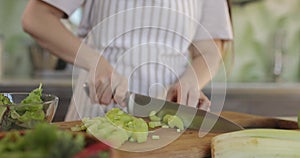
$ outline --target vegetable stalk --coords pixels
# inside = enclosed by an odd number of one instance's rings
[[[245,130],[227,133],[219,135],[213,138],[211,146],[212,153],[212,157],[215,158],[257,158],[263,157],[266,158],[283,158],[281,157],[289,158],[293,158],[300,157],[300,151],[299,153],[300,145],[300,132],[298,131],[285,130],[275,129],[248,129],[250,130]]]

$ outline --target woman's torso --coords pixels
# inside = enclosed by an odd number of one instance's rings
[[[87,40],[88,44],[95,48],[115,67],[118,72],[128,78],[129,82],[129,90],[158,97],[162,97],[165,93],[168,86],[176,81],[182,74],[188,65],[189,61],[188,52],[188,48],[198,27],[201,14],[202,0],[174,0],[170,1],[154,0],[93,0],[86,8],[91,9],[88,15],[84,15],[88,28],[86,30],[91,31],[87,35]]]

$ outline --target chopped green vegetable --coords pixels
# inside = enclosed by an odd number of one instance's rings
[[[147,141],[148,131],[148,125],[143,119],[132,116],[124,112],[117,108],[114,108],[106,113],[105,117],[96,117],[91,119],[85,118],[82,120],[83,124],[82,126],[72,128],[72,130],[86,130],[86,132],[91,134],[96,137],[102,140],[115,147],[119,147],[127,141],[136,142],[141,143]]]
[[[178,116],[175,115],[168,118],[168,125],[172,128],[176,127],[180,129],[180,130],[184,130],[184,125],[182,121]]]
[[[133,131],[132,136],[134,139],[135,140],[139,143],[142,143],[147,141],[148,132],[134,132]]]
[[[156,111],[152,111],[149,113],[149,117],[151,121],[159,121],[162,119],[160,117],[156,116]]]
[[[167,124],[168,124],[169,118],[173,116],[169,114],[166,114],[163,118],[163,122]]]
[[[156,122],[152,121],[148,123],[150,128],[154,128],[158,127],[162,125],[161,122],[158,122],[154,121]]]
[[[119,147],[128,140],[128,136],[125,130],[116,130],[110,134],[106,139],[106,140],[110,145],[115,147]]]
[[[132,126],[130,127],[125,127],[125,129],[131,132],[132,132],[132,137],[139,143],[146,142],[148,134],[148,126],[147,124],[143,119],[139,118],[134,118],[132,122]]]
[[[173,128],[175,127],[179,129],[179,131],[184,130],[184,126],[183,122],[178,116],[174,115],[167,114],[163,116],[162,121],[162,123],[158,121],[162,120],[161,119],[160,117],[156,116],[156,112],[155,111],[151,111],[149,114],[149,119],[150,117],[151,122],[149,122],[149,127],[154,128],[158,126],[161,126],[163,128]]]
[[[169,126],[167,125],[163,125],[160,127],[165,128],[169,128]]]
[[[122,111],[118,108],[114,108],[112,109],[106,113],[106,118],[107,118],[116,126],[121,127],[128,131],[128,135],[134,138],[138,143],[144,142],[147,140],[148,132],[148,126],[146,122],[143,119],[134,117],[135,116],[128,115],[127,113],[121,112],[119,111]]]
[[[92,126],[88,128],[87,127],[87,132],[100,139],[104,139],[106,138],[114,132],[117,128],[115,126],[111,125],[109,126],[108,126],[104,128],[93,128],[94,126]],[[96,127],[97,125],[95,124]]]
[[[155,140],[159,140],[160,138],[160,136],[158,135],[152,135],[152,139]]]
[[[155,116],[149,116],[150,120],[153,121],[161,121],[161,118],[157,116],[153,115]]]
[[[184,126],[183,122],[178,116],[174,115],[172,115],[166,114],[163,118],[163,122],[167,124],[168,124],[168,126],[172,128],[176,127],[181,130],[184,130]]]
[[[130,137],[129,140],[129,142],[135,142],[136,140],[132,137]]]
[[[149,114],[149,116],[155,116],[157,112],[155,111],[151,111]]]
[[[177,132],[180,133],[182,131],[179,129],[177,129]]]

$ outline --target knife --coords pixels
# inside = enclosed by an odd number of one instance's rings
[[[151,111],[156,111],[157,113],[156,115],[161,118],[167,114],[175,115],[181,118],[185,126],[190,129],[198,130],[204,132],[222,133],[236,131],[244,129],[243,127],[214,113],[180,104],[177,103],[151,97],[131,92],[127,92],[125,99],[125,103],[127,106],[127,111],[128,113],[137,117],[141,117],[145,118],[148,117]],[[89,91],[88,86],[85,82],[84,88],[88,95]]]
[[[210,132],[217,133],[230,132],[244,129],[243,127],[216,114],[199,109],[163,100],[146,96],[140,94],[130,93],[127,104],[128,112],[133,115],[139,117],[148,117],[151,111],[156,111],[157,113],[156,115],[161,118],[167,114],[179,116],[183,121],[184,125],[188,127],[189,129],[193,129],[200,130],[204,132]]]

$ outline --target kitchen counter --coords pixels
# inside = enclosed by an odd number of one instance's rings
[[[222,109],[226,111],[233,111],[247,113],[257,115],[272,117],[292,117],[297,116],[300,111],[300,84],[298,83],[227,83],[226,88],[226,96],[223,108]],[[43,83],[44,92],[53,94],[57,95],[60,99],[59,103],[59,107],[56,114],[55,121],[61,121],[63,120],[71,98],[72,94],[72,77],[64,78],[59,77],[55,78],[43,78],[21,79],[0,79],[0,92],[6,92],[29,91],[37,87],[39,83]],[[217,95],[223,95],[217,90],[224,86],[224,84],[216,83],[213,86],[215,89],[214,93]],[[208,85],[203,91],[210,97],[212,85]],[[213,111],[215,110],[214,105],[212,105],[211,110]]]
[[[132,158],[147,157],[151,158],[156,157],[209,157],[211,150],[211,139],[219,133],[208,133],[203,137],[199,137],[199,131],[187,129],[182,133],[175,132],[177,131],[171,128],[169,129],[162,129],[155,131],[155,135],[160,135],[160,140],[152,140],[150,137],[146,142],[141,144],[135,143],[126,143],[120,148],[123,150],[114,150],[116,155],[119,157],[128,157]],[[253,115],[246,114],[226,111],[221,112],[221,116],[230,120],[235,123],[240,125],[245,128],[264,128],[287,129],[297,129],[297,124],[294,122],[286,121]],[[56,124],[59,128],[68,129],[76,125],[81,124],[80,120],[73,122],[61,122]],[[155,150],[150,150],[154,148],[152,147],[159,148]],[[129,151],[135,151],[137,152],[127,152]],[[143,151],[142,153],[137,151]]]

